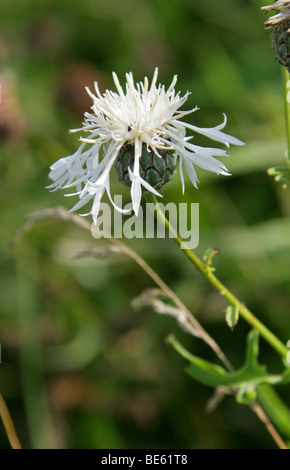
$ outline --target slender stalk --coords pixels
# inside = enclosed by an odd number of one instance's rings
[[[233,371],[233,367],[220,348],[213,338],[208,334],[196,319],[187,308],[176,295],[165,283],[155,271],[149,266],[147,262],[136,253],[127,246],[118,240],[112,237],[110,240],[113,243],[121,247],[123,252],[133,259],[151,278],[160,288],[166,296],[172,299],[176,306],[180,308],[184,312],[186,316],[188,321],[187,328],[194,336],[199,337],[208,344],[228,370]]]
[[[191,326],[191,330],[192,334],[200,337],[213,349],[221,361],[222,361],[229,371],[234,371],[234,369],[224,354],[211,336],[205,331],[187,308],[174,293],[164,282],[154,270],[147,264],[145,260],[132,250],[120,240],[108,235],[108,240],[119,248],[139,265],[160,288],[164,293],[172,299],[177,306],[185,311],[188,321]],[[91,226],[88,221],[77,215],[64,212],[64,208],[60,207],[36,212],[30,216],[23,227],[19,229],[11,240],[9,245],[14,246],[17,242],[33,225],[39,221],[51,218],[70,221],[89,231],[91,230]],[[250,406],[257,416],[263,423],[270,434],[280,449],[287,449],[286,445],[274,427],[261,407],[258,402],[253,402]],[[276,399],[279,409],[283,409],[284,405],[277,395]],[[275,418],[275,411],[272,406],[272,417]],[[279,418],[276,424],[280,424]],[[198,262],[204,264],[197,258]],[[268,408],[271,408],[269,403]]]
[[[287,347],[245,306],[215,275],[211,266],[201,260],[191,249],[186,247],[186,242],[179,236],[162,211],[155,196],[151,196],[157,210],[157,216],[165,225],[174,238],[178,246],[181,247],[181,242],[186,248],[181,250],[194,265],[222,296],[232,305],[239,310],[239,314],[254,328],[259,331],[262,337],[281,355],[283,359],[286,359],[288,351]]]
[[[107,233],[102,232],[112,244],[119,247],[121,251],[135,261],[147,274],[163,292],[165,296],[169,297],[185,314],[187,319],[187,329],[195,336],[200,338],[208,344],[229,371],[233,371],[233,367],[213,338],[209,335],[178,297],[160,277],[149,265],[144,259],[120,240]],[[48,209],[31,214],[23,227],[19,229],[10,241],[10,245],[14,246],[17,242],[36,222],[50,218],[65,220],[69,220],[87,230],[91,231],[91,224],[85,219],[75,214],[67,213],[64,210],[61,206],[60,208]]]
[[[258,417],[263,423],[270,434],[280,449],[287,450],[288,448],[287,446],[281,437],[278,433],[273,425],[269,420],[267,416],[261,406],[256,402],[252,402],[250,405],[251,409],[255,412]]]
[[[285,120],[286,128],[287,142],[287,158],[289,163],[290,161],[290,75],[288,71],[285,67],[282,66],[282,73],[284,92],[284,98]]]
[[[6,403],[2,395],[0,393],[0,415],[2,419],[6,432],[9,442],[13,450],[14,449],[22,449],[22,446],[16,432],[14,424],[10,413]]]

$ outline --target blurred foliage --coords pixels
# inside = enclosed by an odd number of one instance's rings
[[[200,255],[210,246],[218,247],[222,252],[215,260],[218,276],[286,343],[290,337],[289,316],[290,294],[290,219],[289,190],[285,190],[267,174],[267,168],[283,165],[286,145],[280,72],[263,25],[264,15],[259,11],[264,1],[250,0],[105,0],[52,0],[46,3],[35,0],[1,0],[0,7],[1,104],[0,109],[1,169],[1,222],[0,226],[1,292],[0,337],[2,352],[0,371],[0,389],[8,404],[24,447],[37,448],[255,448],[275,447],[263,426],[246,406],[237,406],[233,398],[226,398],[211,415],[204,412],[212,390],[191,380],[183,371],[184,362],[163,340],[173,332],[192,353],[211,361],[216,359],[205,345],[181,331],[172,319],[159,316],[148,309],[136,314],[129,303],[146,287],[155,287],[140,268],[121,254],[102,260],[75,257],[80,251],[103,243],[68,222],[44,221],[24,236],[14,249],[8,246],[9,240],[30,212],[62,204],[72,207],[72,198],[65,199],[61,192],[49,193],[45,188],[49,166],[58,158],[72,152],[78,144],[77,137],[68,134],[68,128],[80,127],[83,113],[91,104],[83,86],[98,81],[102,90],[113,87],[111,73],[114,69],[122,80],[126,71],[132,71],[137,80],[152,76],[155,65],[159,67],[160,81],[168,85],[177,72],[180,92],[192,91],[187,106],[201,109],[191,117],[193,123],[208,127],[221,123],[223,111],[228,115],[227,132],[245,141],[246,147],[231,150],[227,166],[233,176],[226,178],[199,171],[200,189],[196,191],[187,179],[186,192],[182,197],[178,175],[164,190],[164,202],[198,202],[200,206]],[[241,318],[232,332],[224,322],[225,302],[193,268],[171,240],[133,240],[126,241],[152,265],[217,341],[238,369],[243,363],[247,326]],[[280,360],[261,339],[260,354],[269,371],[275,370]],[[0,423],[0,448],[10,447]],[[289,405],[289,387],[283,387],[282,396]],[[121,188],[125,199],[129,197],[126,188]]]

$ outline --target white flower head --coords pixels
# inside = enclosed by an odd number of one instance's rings
[[[170,179],[178,157],[183,193],[184,187],[183,166],[195,187],[197,187],[198,180],[196,175],[195,166],[223,175],[229,174],[224,164],[215,158],[227,155],[225,150],[208,147],[200,147],[189,142],[192,136],[186,137],[186,130],[194,131],[229,147],[230,144],[243,145],[241,141],[220,131],[226,126],[226,115],[222,124],[212,128],[200,128],[180,120],[186,115],[196,111],[198,107],[184,112],[179,109],[187,100],[189,92],[182,96],[174,90],[177,79],[175,75],[168,89],[157,83],[158,69],[156,68],[150,85],[146,76],[143,81],[135,85],[132,73],[126,74],[126,86],[124,91],[115,73],[113,77],[117,92],[106,90],[104,94],[100,93],[97,82],[95,82],[95,95],[87,87],[87,91],[93,100],[92,113],[86,113],[83,127],[74,131],[85,131],[89,136],[80,138],[82,143],[74,154],[59,160],[52,165],[49,176],[54,182],[48,187],[52,190],[75,187],[80,200],[70,211],[79,209],[93,199],[92,207],[89,213],[96,224],[101,199],[105,191],[115,208],[123,213],[124,209],[115,206],[110,193],[110,172],[113,166],[119,165],[125,173],[119,176],[121,180],[131,187],[131,195],[134,213],[138,215],[142,190],[161,196],[157,190]],[[149,157],[153,166],[150,177],[150,170],[144,169],[144,160]],[[157,175],[161,167],[159,181],[154,180],[154,167]]]

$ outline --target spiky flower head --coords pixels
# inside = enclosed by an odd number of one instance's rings
[[[117,92],[107,90],[102,95],[95,81],[95,95],[87,87],[87,91],[93,100],[92,113],[86,112],[83,127],[74,131],[85,131],[89,136],[80,138],[81,145],[74,154],[60,159],[53,164],[49,176],[54,182],[48,187],[52,190],[75,187],[80,200],[70,211],[76,211],[93,199],[92,207],[90,213],[95,224],[99,212],[101,199],[105,191],[116,209],[123,213],[123,209],[115,206],[110,193],[110,171],[115,166],[121,182],[130,186],[133,209],[137,216],[143,190],[161,196],[158,191],[171,177],[178,159],[183,192],[184,188],[183,166],[195,188],[198,181],[195,169],[195,165],[218,174],[229,175],[226,166],[214,157],[227,156],[225,150],[194,145],[188,141],[194,136],[186,136],[187,129],[205,136],[229,147],[230,144],[243,145],[241,141],[220,131],[226,126],[226,115],[222,124],[212,128],[200,128],[180,120],[186,115],[196,111],[197,107],[187,111],[178,110],[188,98],[189,92],[182,96],[174,90],[178,77],[175,75],[167,91],[163,85],[157,83],[158,70],[156,67],[150,87],[146,76],[143,81],[135,85],[132,73],[126,74],[126,86],[124,91],[114,71],[113,78]]]
[[[278,10],[281,12],[271,17],[265,22],[265,28],[268,29],[272,28],[272,41],[276,56],[276,60],[282,65],[290,72],[290,0],[279,0],[271,5],[261,7],[261,10],[268,12],[269,11]]]

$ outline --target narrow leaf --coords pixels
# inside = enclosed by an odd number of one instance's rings
[[[225,317],[227,325],[233,330],[238,321],[239,317],[239,308],[237,304],[234,308],[233,306],[228,306],[225,311]]]

